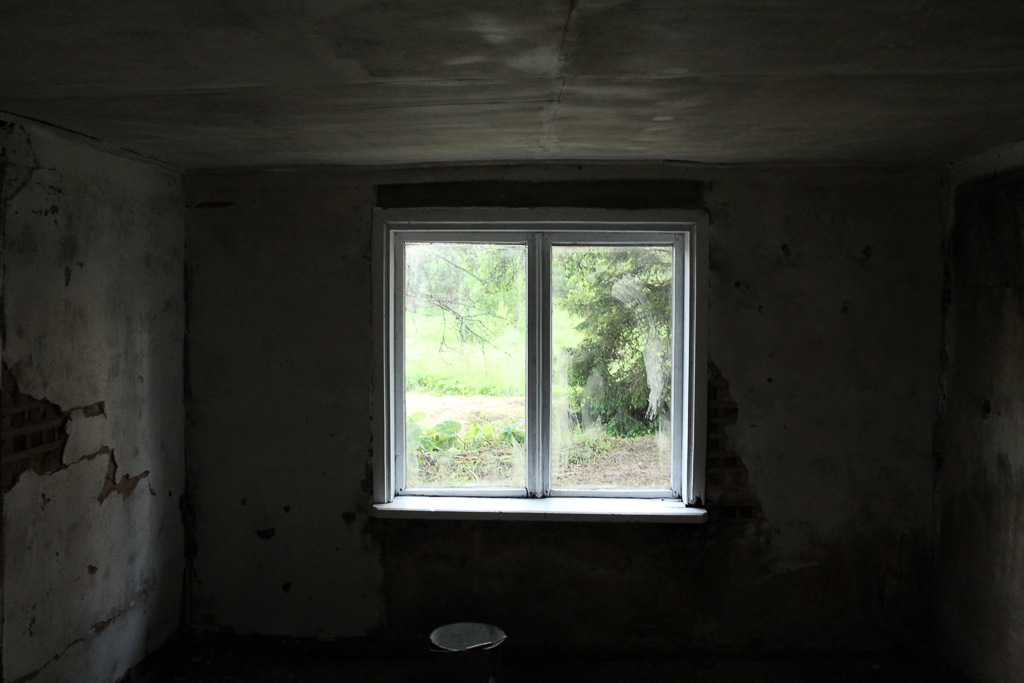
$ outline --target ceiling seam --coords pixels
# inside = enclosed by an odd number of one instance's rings
[[[559,45],[556,70],[561,79],[557,97],[551,115],[550,120],[542,124],[546,131],[541,146],[541,150],[550,150],[551,143],[554,136],[554,127],[560,107],[567,78],[564,72],[565,58],[565,43],[576,0],[570,0],[569,6]]]

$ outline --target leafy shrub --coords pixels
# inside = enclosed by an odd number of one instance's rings
[[[406,443],[408,452],[441,452],[450,451],[459,452],[476,450],[486,447],[495,447],[504,445],[521,444],[525,442],[525,432],[521,423],[511,419],[501,420],[481,425],[472,421],[463,434],[461,422],[453,420],[444,420],[428,428],[420,423],[426,415],[422,412],[417,412],[408,416],[406,424]]]

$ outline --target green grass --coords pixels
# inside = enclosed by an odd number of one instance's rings
[[[525,329],[508,328],[497,330],[492,339],[462,341],[451,317],[434,312],[408,312],[406,320],[405,368],[407,389],[438,396],[451,395],[520,396],[525,395],[526,344]],[[567,313],[556,310],[553,322],[554,337],[562,347],[578,344],[583,335],[574,327],[579,322]]]
[[[406,315],[406,390],[434,396],[478,396],[521,397],[525,395],[526,339],[525,330],[512,328],[498,330],[491,340],[462,341],[452,319],[434,311]],[[522,450],[525,434],[521,423],[508,419],[484,423],[445,421],[427,425],[421,413],[411,415],[407,423],[409,481],[412,486],[523,486],[524,458]],[[658,452],[652,439],[622,439],[603,434],[583,435],[576,426],[575,436],[559,458],[558,485],[585,488],[660,488],[668,475],[659,462]],[[560,349],[573,348],[581,342],[583,334],[576,328],[580,320],[566,312],[555,310],[552,333],[557,357]],[[556,402],[568,400],[568,390],[555,376],[553,384]]]

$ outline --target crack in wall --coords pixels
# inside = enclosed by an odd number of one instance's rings
[[[12,681],[11,683],[26,683],[34,679],[38,676],[49,666],[63,657],[70,649],[76,645],[84,642],[101,634],[116,620],[131,611],[135,604],[133,600],[133,603],[117,612],[107,619],[94,623],[90,628],[90,635],[77,638],[66,645],[60,652],[56,654],[41,667]],[[146,597],[147,591],[142,591],[138,597]]]
[[[89,637],[81,637],[72,641],[67,645],[58,653],[57,653],[41,667],[10,682],[13,683],[25,683],[34,679],[48,667],[53,663],[57,661],[69,651],[72,647],[89,639]]]
[[[84,461],[91,461],[101,455],[109,454],[113,451],[109,447],[104,445],[95,451],[90,453],[88,453],[71,462],[66,464],[63,469],[66,469],[72,466],[80,463]]]
[[[93,636],[97,636],[107,629],[114,621],[130,611],[134,605],[133,603],[117,612],[108,618],[104,620],[94,623],[90,628]],[[146,593],[144,590],[139,597],[145,597]]]
[[[39,162],[32,144],[31,137],[27,130],[22,126],[0,121],[0,128],[8,135],[0,149],[0,156],[4,161],[6,170],[0,190],[1,199],[0,206],[5,214],[8,204],[30,185],[36,172],[44,169]]]

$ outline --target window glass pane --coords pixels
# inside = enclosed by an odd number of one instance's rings
[[[552,336],[551,419],[552,489],[670,489],[670,425],[672,248],[665,246],[552,246]]]
[[[406,244],[405,303],[406,448],[407,486],[481,487],[524,487],[525,481],[526,271],[526,245],[432,243]]]

